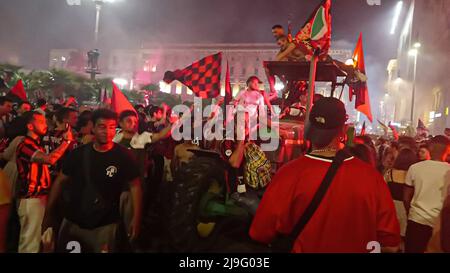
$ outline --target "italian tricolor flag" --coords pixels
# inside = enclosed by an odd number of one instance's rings
[[[308,52],[311,56],[316,48],[320,48],[320,56],[327,55],[330,47],[331,39],[331,0],[323,0],[321,4],[316,8],[309,18],[300,31],[296,36],[297,42],[304,44]]]

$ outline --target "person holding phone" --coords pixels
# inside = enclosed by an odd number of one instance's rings
[[[55,118],[56,126],[54,129],[49,131],[48,134],[43,137],[43,144],[46,152],[50,153],[56,149],[63,141],[63,135],[69,130],[71,130],[72,134],[76,136],[76,132],[71,128],[76,128],[78,119],[78,111],[72,108],[63,107],[56,112],[54,118]],[[78,145],[77,141],[75,140],[70,143],[70,145],[67,150],[63,155],[62,159],[54,166],[50,168],[52,178],[56,178],[56,177],[61,169],[63,160],[69,152],[75,149]]]
[[[20,224],[20,232],[18,250],[19,253],[36,253],[40,251],[41,233],[41,227],[47,202],[47,198],[52,182],[50,174],[49,166],[53,166],[59,161],[71,144],[74,138],[70,129],[62,134],[63,142],[50,153],[46,152],[40,140],[42,136],[46,135],[48,127],[45,116],[37,112],[28,112],[24,114],[27,129],[27,133],[24,139],[17,147],[17,161],[18,177],[17,181],[18,189],[18,213]]]

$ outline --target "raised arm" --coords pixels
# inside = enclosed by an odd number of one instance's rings
[[[287,48],[287,49],[282,52],[278,53],[276,57],[276,61],[283,61],[290,53],[296,49],[296,48],[295,44],[291,43],[290,43]]]
[[[245,142],[240,140],[238,142],[236,150],[233,152],[229,159],[229,161],[230,165],[234,168],[239,168],[243,160],[244,156]]]
[[[151,139],[152,143],[154,143],[162,139],[164,139],[170,136],[172,125],[170,124],[167,126],[159,132],[157,133],[152,134]]]
[[[73,137],[70,127],[66,133],[65,133],[63,137],[64,139],[60,146],[55,149],[54,151],[49,154],[43,153],[45,152],[37,151],[31,158],[31,162],[36,162],[42,164],[55,165],[56,163],[62,156],[65,152],[69,146],[71,141],[73,141]]]

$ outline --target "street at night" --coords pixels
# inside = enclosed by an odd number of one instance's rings
[[[15,255],[22,253],[126,253],[144,254],[162,265],[165,258],[171,269],[182,272],[261,271],[279,270],[280,263],[295,263],[295,256],[279,257],[279,253],[386,253],[395,254],[450,253],[450,80],[448,73],[450,50],[450,0],[279,0],[38,0],[4,1],[0,5],[0,190],[0,253]]]

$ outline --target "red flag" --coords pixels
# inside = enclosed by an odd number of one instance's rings
[[[177,80],[192,90],[196,96],[203,98],[213,98],[220,95],[220,83],[222,54],[220,51],[219,53],[208,56],[200,60],[181,70],[170,71],[166,71],[163,80],[168,84],[175,80]]]
[[[328,53],[330,47],[331,41],[331,0],[323,0],[319,6],[315,9],[302,28],[295,37],[296,42],[305,54],[310,58],[313,54],[315,49],[320,48],[320,57],[325,57]]]
[[[366,122],[364,121],[360,134],[360,136],[364,136],[366,132]]]
[[[10,94],[12,94],[16,96],[22,100],[23,101],[27,101],[27,96],[24,88],[23,83],[21,79],[19,79],[15,86],[11,89]]]
[[[350,94],[355,94],[356,97],[355,102],[355,109],[360,112],[366,115],[368,119],[372,122],[373,120],[370,104],[369,94],[368,92],[367,81],[361,81],[349,87]],[[353,58],[355,68],[357,69],[357,73],[361,73],[365,75],[366,74],[365,67],[363,47],[362,38],[362,34],[361,32],[355,49],[353,55],[352,60]]]
[[[131,110],[135,112],[136,112],[134,108],[125,96],[120,90],[114,83],[112,83],[113,89],[111,101],[111,110],[115,111],[118,115],[119,114],[126,110]]]
[[[231,114],[227,112],[227,105],[230,105],[233,97],[232,92],[231,84],[230,79],[230,77],[229,64],[227,60],[227,65],[225,81],[225,90],[224,103],[223,107],[226,120],[227,120],[232,117],[228,117],[228,115]]]
[[[230,103],[232,99],[232,91],[230,79],[230,73],[228,61],[227,62],[227,68],[225,82],[225,98],[224,103],[225,101],[225,106],[230,104]]]

